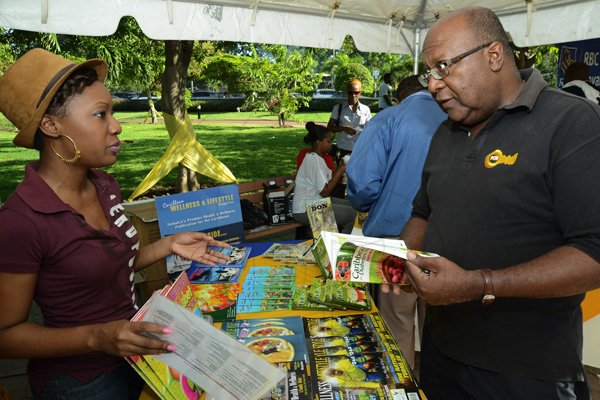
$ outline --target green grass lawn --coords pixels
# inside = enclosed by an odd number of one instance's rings
[[[194,124],[197,140],[230,169],[239,182],[252,181],[277,176],[294,174],[295,170],[295,161],[298,150],[306,146],[302,140],[307,131],[302,127],[278,128],[276,117],[266,113],[234,112],[226,113],[202,114],[202,119],[223,120],[272,120],[274,125],[263,125],[257,126],[225,124]],[[170,141],[163,124],[141,124],[137,122],[122,122],[123,133],[119,136],[123,143],[122,150],[116,164],[107,169],[120,183],[124,200],[128,197],[161,157]],[[24,163],[38,159],[38,151],[16,147],[12,142],[17,130],[0,114],[0,201],[5,200],[23,178]],[[298,114],[295,120],[301,122],[313,121],[325,124],[329,117],[329,113],[312,112]],[[159,182],[154,188],[165,188],[174,186],[177,175],[176,168]],[[119,112],[114,115],[120,120],[144,119],[146,113],[133,113]],[[201,177],[201,184],[214,184],[207,178]]]

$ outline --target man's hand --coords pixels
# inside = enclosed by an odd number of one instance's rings
[[[466,270],[447,259],[443,257],[424,257],[412,252],[408,252],[406,266],[406,270],[413,287],[417,294],[429,304],[434,305],[441,305],[458,303],[479,299],[483,296],[483,280],[480,272]]]
[[[454,263],[443,257],[424,257],[409,251],[405,265],[408,276],[414,290],[423,300],[432,305],[443,305],[463,302],[480,299],[483,294],[483,280],[480,272],[466,270]],[[385,293],[392,291],[398,296],[401,292],[401,287],[397,285],[390,285],[384,284],[381,289]]]

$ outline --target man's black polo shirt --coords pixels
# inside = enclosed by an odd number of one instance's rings
[[[600,261],[600,108],[588,101],[548,87],[537,70],[526,70],[521,75],[527,80],[521,93],[513,103],[498,110],[484,128],[473,139],[466,128],[446,120],[434,135],[424,169],[421,188],[414,201],[413,215],[428,220],[423,249],[444,256],[466,269],[500,269],[533,259],[563,245],[573,246]],[[552,380],[581,379],[582,315],[580,305],[584,294],[563,298],[543,299],[498,298],[492,305],[484,306],[479,301],[447,306],[428,307],[426,325],[436,346],[449,357],[468,364],[503,373]]]

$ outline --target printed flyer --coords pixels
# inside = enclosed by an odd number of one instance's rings
[[[190,266],[186,271],[188,278],[192,284],[217,283],[237,282],[238,279],[251,251],[251,247],[238,247],[224,248],[213,246],[208,246],[209,248],[228,255],[230,258],[226,264],[218,264],[211,266],[193,261]]]
[[[239,194],[237,184],[220,186],[194,191],[159,197],[155,199],[159,227],[161,238],[175,233],[188,231],[203,232],[218,240],[230,243],[239,243],[243,241],[244,233]],[[191,261],[183,259],[177,256],[169,256],[167,260],[167,272],[172,273],[185,270],[189,268]]]

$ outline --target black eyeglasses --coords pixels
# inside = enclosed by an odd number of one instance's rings
[[[478,51],[490,46],[494,42],[489,42],[481,45],[464,53],[450,59],[442,61],[437,64],[430,69],[426,69],[423,74],[420,75],[418,79],[420,83],[424,88],[428,86],[430,77],[433,77],[435,79],[440,80],[448,76],[450,72],[449,67],[453,64],[457,63],[464,58]]]
[[[351,95],[353,94],[354,95],[358,95],[362,92],[360,91],[348,91],[347,93]]]

